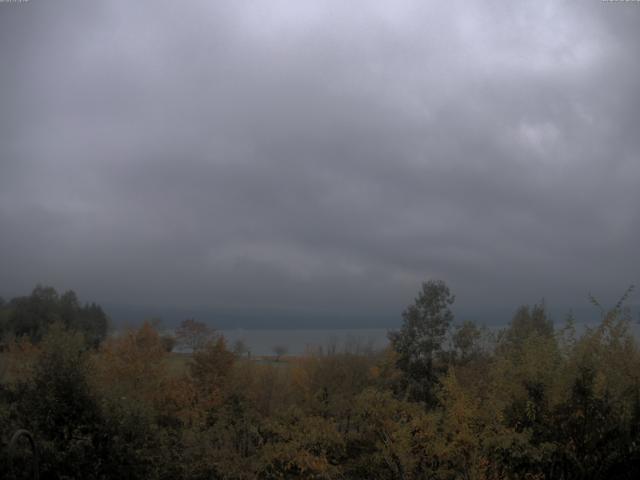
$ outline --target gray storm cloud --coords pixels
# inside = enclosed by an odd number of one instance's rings
[[[376,312],[399,312],[413,297],[421,281],[435,277],[447,280],[465,307],[510,306],[541,299],[564,305],[582,303],[589,290],[612,299],[638,278],[640,147],[640,72],[637,51],[640,40],[640,4],[592,1],[452,2],[397,1],[97,2],[34,0],[0,6],[0,295],[24,293],[38,282],[77,290],[81,297],[114,304],[295,309],[319,312],[351,312],[360,319]]]

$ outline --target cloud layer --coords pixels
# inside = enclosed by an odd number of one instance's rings
[[[640,4],[591,1],[483,2],[365,1],[129,2],[33,1],[21,4],[0,4],[0,266],[0,293],[7,296],[28,291],[37,281],[79,291],[81,297],[114,304],[300,310],[314,315],[351,312],[355,318],[401,310],[413,297],[421,281],[435,277],[447,280],[466,308],[514,305],[546,298],[553,304],[583,303],[588,290],[612,299],[638,278],[640,225],[640,90],[639,44]]]

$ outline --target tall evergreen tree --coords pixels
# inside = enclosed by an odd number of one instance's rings
[[[431,280],[422,284],[422,288],[413,304],[407,307],[403,314],[403,322],[401,330],[389,333],[389,338],[398,356],[397,366],[404,372],[408,392],[411,398],[429,403],[435,401],[434,390],[438,374],[443,372],[443,345],[454,317],[450,307],[455,299],[445,282],[438,280]]]

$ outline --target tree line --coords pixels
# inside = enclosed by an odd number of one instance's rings
[[[66,329],[82,333],[89,344],[97,346],[106,338],[108,327],[108,320],[107,316],[101,307],[95,303],[80,304],[76,294],[72,289],[60,294],[53,288],[39,285],[32,290],[31,295],[16,297],[7,302],[0,297],[0,339],[12,337],[25,338],[34,343],[39,342],[46,334],[50,326],[56,323],[62,324]]]
[[[29,307],[34,316],[27,321],[20,302],[11,301],[1,306],[5,346],[0,358],[0,434],[5,447],[11,432],[24,427],[33,433],[40,450],[41,478],[116,479],[458,479],[635,479],[640,472],[640,358],[624,296],[614,308],[603,312],[600,325],[578,331],[571,315],[557,328],[550,319],[544,304],[518,307],[509,325],[497,333],[468,322],[456,323],[451,308],[456,299],[443,281],[424,282],[414,302],[403,311],[401,328],[389,333],[389,346],[384,350],[318,351],[272,363],[255,362],[229,348],[224,338],[192,319],[177,330],[178,341],[191,343],[192,355],[171,353],[166,341],[150,322],[117,336],[98,336],[80,313],[66,317],[62,297],[48,293],[50,312]],[[0,446],[0,477],[28,475],[29,452],[23,452],[23,468],[8,472],[7,449]],[[42,287],[32,294],[34,305],[42,305]]]

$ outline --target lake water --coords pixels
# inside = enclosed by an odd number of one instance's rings
[[[390,329],[271,329],[267,330],[245,329],[228,329],[220,331],[227,340],[229,348],[232,349],[234,344],[237,340],[242,340],[249,349],[252,355],[274,355],[274,346],[283,346],[289,355],[300,355],[310,350],[321,348],[325,349],[335,347],[337,351],[343,351],[346,347],[351,351],[366,348],[377,350],[384,349],[388,344],[387,334]],[[631,331],[637,339],[640,339],[640,324],[635,322],[630,325]],[[578,323],[575,328],[579,336],[587,326],[595,327],[597,323],[588,324]],[[488,328],[495,333],[505,326],[493,326]],[[560,329],[562,324],[555,327]]]

